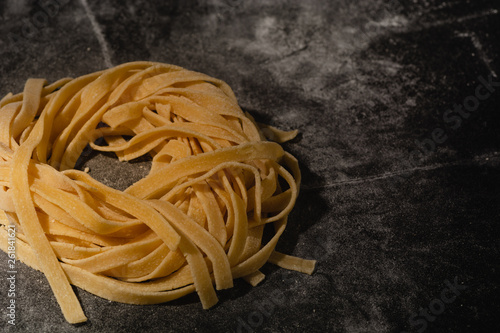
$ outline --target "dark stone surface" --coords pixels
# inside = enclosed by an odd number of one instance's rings
[[[373,0],[283,1],[202,0],[198,1],[59,1],[59,7],[42,6],[53,1],[0,1],[0,94],[21,91],[27,77],[44,77],[50,81],[67,76],[76,76],[131,60],[153,60],[175,64],[220,78],[232,86],[243,108],[260,120],[285,129],[298,129],[302,135],[285,147],[299,158],[304,174],[303,190],[278,247],[283,252],[319,260],[316,272],[311,277],[265,265],[266,280],[255,289],[238,280],[234,289],[217,292],[221,302],[211,310],[203,311],[195,295],[164,305],[134,306],[110,302],[76,289],[89,321],[80,327],[66,324],[43,275],[19,263],[17,326],[11,328],[6,321],[6,302],[1,302],[0,331],[34,332],[252,332],[498,332],[499,292],[500,115],[499,110],[500,88],[498,84],[467,118],[447,111],[470,100],[483,79],[499,80],[500,5],[498,1]],[[130,175],[127,179],[115,179],[109,156],[99,154],[86,163],[95,177],[120,189],[147,170],[147,161],[131,165],[114,163]],[[0,284],[1,301],[6,298],[6,278]],[[0,271],[6,271],[7,257],[1,253]],[[458,284],[455,298],[446,283]],[[439,142],[430,144],[436,129]],[[49,8],[45,21],[42,7]],[[427,320],[421,309],[428,309]]]

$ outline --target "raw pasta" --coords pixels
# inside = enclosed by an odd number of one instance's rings
[[[133,62],[73,79],[63,79],[49,85],[42,79],[28,79],[22,94],[8,94],[0,102],[0,247],[7,253],[7,225],[14,224],[17,230],[16,255],[24,263],[44,273],[68,323],[85,322],[86,318],[70,284],[109,300],[134,304],[148,304],[166,302],[196,291],[205,310],[218,302],[215,289],[231,288],[235,279],[241,277],[256,286],[265,276],[258,270],[268,261],[286,268],[312,274],[316,261],[296,258],[274,251],[298,195],[301,174],[296,159],[275,142],[267,141],[266,135],[280,142],[293,138],[296,132],[282,132],[268,126],[259,126],[241,110],[230,87],[220,80],[172,65],[149,62]],[[104,185],[85,172],[73,169],[84,148],[89,145],[96,150],[114,152],[120,161],[129,161],[146,154],[153,156],[150,174],[121,192]],[[262,240],[264,229],[270,223],[274,234],[265,244]]]

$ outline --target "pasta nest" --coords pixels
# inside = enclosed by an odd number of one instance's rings
[[[22,94],[4,96],[0,103],[0,240],[2,251],[7,252],[8,228],[16,230],[16,257],[26,264],[44,273],[68,323],[84,322],[86,318],[70,284],[109,300],[134,304],[148,304],[166,302],[196,291],[205,309],[218,302],[215,290],[233,287],[233,279],[242,277],[254,286],[265,277],[258,269],[268,261],[290,269],[311,273],[315,262],[278,253],[274,249],[285,228],[288,216],[298,196],[300,176],[297,160],[278,144],[294,136],[295,132],[282,132],[270,127],[261,128],[241,110],[230,87],[218,79],[172,65],[148,62],[133,62],[73,79],[63,79],[51,84],[42,79],[28,79]],[[147,154],[153,157],[149,174],[123,191],[106,186],[83,171],[72,169],[87,144],[96,150],[114,152],[120,161],[129,161]],[[265,244],[262,240],[264,227],[273,223],[273,234]],[[264,133],[271,134],[276,142],[266,141]],[[99,137],[104,144],[95,144]]]

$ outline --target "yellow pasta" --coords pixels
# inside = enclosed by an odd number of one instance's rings
[[[311,274],[316,261],[288,256],[274,251],[298,195],[301,176],[297,161],[277,143],[292,139],[297,132],[282,132],[272,127],[256,124],[251,116],[242,112],[230,87],[222,81],[172,65],[149,62],[133,62],[73,79],[64,79],[49,85],[42,79],[28,79],[22,94],[8,94],[0,102],[0,247],[7,253],[8,224],[16,225],[16,256],[24,263],[44,273],[68,323],[85,322],[86,318],[71,286],[74,285],[106,299],[131,304],[148,304],[166,302],[196,291],[205,309],[218,302],[215,290],[230,288],[237,277],[257,286],[265,276],[258,270],[268,261],[283,267]],[[125,190],[119,191],[100,183],[85,172],[72,169],[87,144],[97,150],[114,152],[121,161],[128,161],[147,154],[152,155],[152,166],[148,175]],[[272,224],[274,235],[263,245],[262,238],[266,224]],[[103,137],[105,146],[94,143]]]

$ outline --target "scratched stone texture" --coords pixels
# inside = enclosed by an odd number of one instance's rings
[[[500,109],[500,65],[499,60],[500,22],[499,1],[376,0],[280,1],[205,0],[169,1],[50,0],[36,1],[0,1],[0,94],[20,92],[27,77],[42,77],[52,81],[67,76],[74,77],[129,61],[148,60],[172,63],[225,80],[234,90],[242,107],[258,120],[286,130],[298,129],[301,135],[284,147],[299,159],[304,177],[300,197],[278,246],[279,251],[319,261],[313,276],[284,271],[269,264],[262,269],[268,277],[255,289],[237,279],[234,289],[218,291],[219,305],[204,312],[195,294],[164,305],[134,306],[110,302],[75,288],[89,321],[76,327],[66,323],[43,275],[19,263],[17,278],[17,326],[6,324],[7,255],[0,253],[0,332],[470,332],[498,332],[499,299]],[[89,167],[92,177],[121,190],[143,177],[150,167],[146,158],[128,164],[119,162],[111,155],[89,152],[77,167]]]

